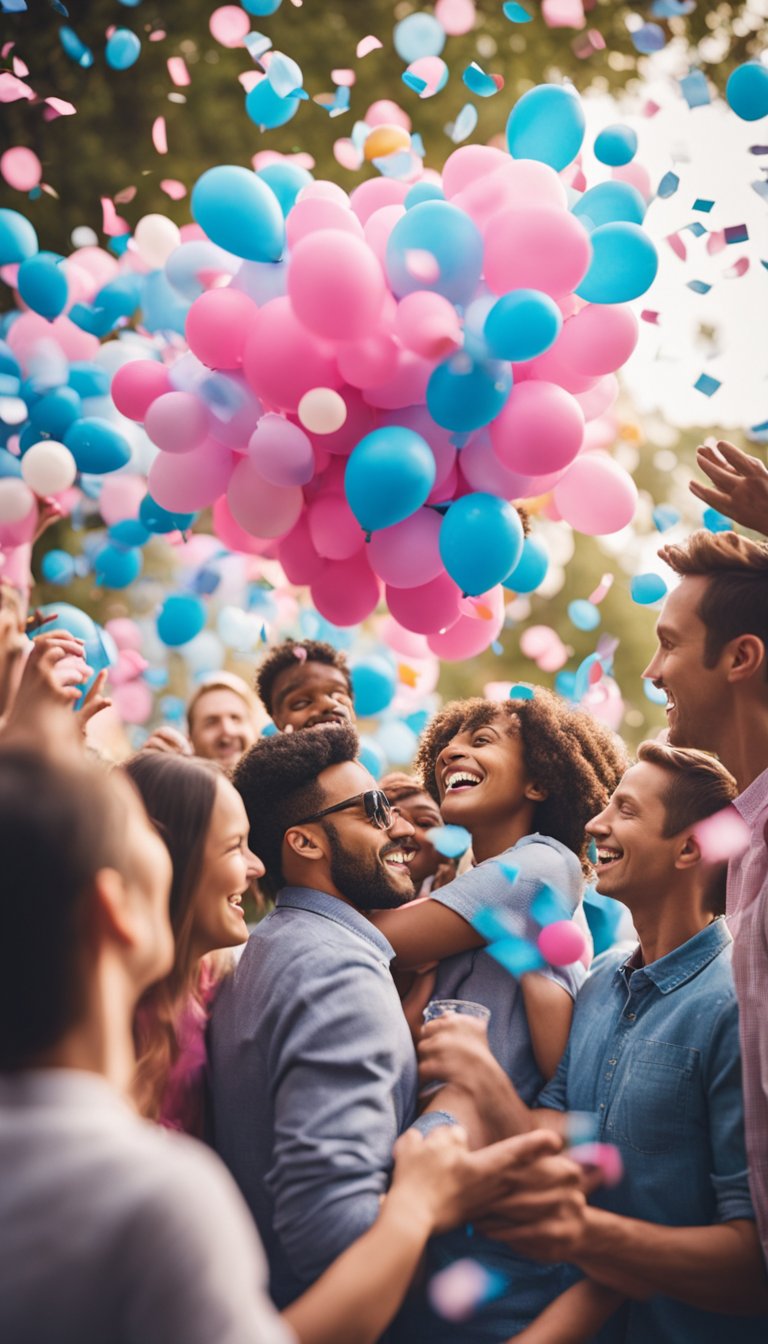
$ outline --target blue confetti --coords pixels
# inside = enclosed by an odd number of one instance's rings
[[[421,134],[418,131],[411,134],[411,142],[410,146],[412,153],[423,159],[427,155]]]
[[[721,385],[720,381],[709,375],[702,373],[694,384],[694,388],[705,396],[710,397],[718,390]]]
[[[764,200],[768,203],[768,181],[762,179],[751,183],[751,185],[754,191]]]
[[[732,530],[733,526],[733,521],[714,508],[708,508],[703,511],[702,520],[703,524],[706,529],[714,533]]]
[[[589,860],[593,865],[597,862],[598,854],[596,843],[593,837],[591,837],[587,849],[587,856]]]
[[[508,881],[512,883],[516,881],[519,875],[519,866],[511,859],[502,854],[496,861]]]
[[[254,31],[248,33],[243,39],[243,44],[254,62],[258,62],[261,58],[272,46],[272,40],[265,35]]]
[[[492,643],[491,648],[493,653],[497,656],[502,655],[504,651],[503,647],[500,642],[497,640]]]
[[[490,75],[485,72],[476,62],[472,62],[463,72],[462,81],[475,95],[485,98],[491,97],[499,92],[499,87]]]
[[[690,109],[707,105],[711,102],[709,87],[705,76],[701,70],[691,70],[688,75],[679,80],[679,84],[684,97]]]
[[[580,1111],[570,1111],[565,1118],[565,1135],[567,1143],[571,1147],[586,1143],[596,1142],[599,1135],[599,1121],[596,1113]]]
[[[27,5],[26,0],[0,0],[0,11],[7,13],[21,13],[27,11]],[[65,10],[65,16],[68,16]]]
[[[421,78],[406,70],[401,77],[404,84],[418,94],[421,94],[429,86],[425,79]]]
[[[478,111],[471,103],[467,103],[461,110],[452,126],[448,130],[449,138],[457,145],[467,139],[476,128],[478,120]]]
[[[81,40],[75,31],[67,26],[60,26],[59,33],[61,45],[67,56],[82,68],[90,68],[94,63],[94,54]]]
[[[707,229],[698,221],[693,221],[693,222],[685,226],[684,227],[686,231],[690,231],[695,237],[700,237],[707,233]]]
[[[441,854],[450,858],[459,858],[470,848],[472,841],[471,833],[463,827],[452,825],[445,825],[440,827],[432,827],[426,833],[427,838],[436,850]]]
[[[698,280],[692,280],[687,282],[687,287],[694,292],[702,295],[706,294],[711,290],[712,286],[705,282]]]
[[[542,969],[547,963],[536,947],[522,938],[514,937],[490,944],[486,949],[487,954],[511,974],[518,977],[530,972]]]
[[[568,604],[568,617],[577,629],[588,631],[595,629],[601,622],[601,613],[595,604],[587,600],[577,599]]]
[[[663,504],[654,508],[652,515],[653,521],[655,526],[659,532],[664,532],[676,524],[680,518],[680,511],[668,504]]]
[[[487,906],[478,911],[471,920],[472,927],[488,942],[501,941],[518,936],[517,929],[518,925],[509,911],[501,910],[495,907]]]
[[[532,16],[521,4],[512,2],[514,0],[506,0],[502,7],[504,16],[512,23],[527,23],[532,21]]]
[[[657,192],[658,198],[667,199],[674,195],[678,189],[680,181],[679,176],[672,171],[668,171],[661,180]]]
[[[533,687],[527,684],[521,683],[516,683],[511,686],[509,693],[509,699],[530,700],[534,699],[535,691]]]
[[[648,23],[630,34],[631,40],[636,50],[641,54],[650,54],[662,50],[667,40],[664,30],[657,24]]]
[[[651,605],[663,599],[667,592],[667,585],[661,576],[651,573],[647,573],[631,577],[630,588],[632,600],[639,605]]]
[[[697,198],[693,204],[693,209],[703,213],[709,213],[712,209],[714,205],[714,201],[700,198]]]
[[[573,912],[572,908],[563,896],[551,887],[544,884],[534,899],[530,907],[530,913],[533,919],[543,927],[554,922],[571,919]]]

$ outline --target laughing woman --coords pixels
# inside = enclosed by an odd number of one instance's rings
[[[168,977],[145,993],[136,1015],[137,1061],[134,1094],[140,1113],[166,1126],[198,1136],[202,1135],[206,1029],[212,1001],[222,977],[231,968],[232,958],[223,951],[245,943],[248,935],[241,899],[251,881],[263,875],[263,864],[247,849],[248,823],[242,800],[219,766],[205,760],[143,751],[124,766],[141,794],[148,814],[169,850],[173,867],[170,913],[175,942],[175,962]]]

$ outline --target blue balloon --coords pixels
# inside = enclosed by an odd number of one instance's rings
[[[179,294],[169,282],[163,270],[157,270],[144,277],[142,304],[142,325],[150,332],[174,332],[180,335],[184,333],[189,304]]]
[[[590,231],[601,225],[620,221],[641,225],[644,219],[647,207],[641,194],[629,184],[617,181],[609,181],[601,183],[585,192],[574,205],[571,212],[580,219],[582,225]]]
[[[636,224],[621,222],[602,225],[591,234],[593,256],[587,273],[576,290],[577,295],[590,303],[603,304],[624,303],[637,298],[649,288],[655,278],[658,267],[658,256],[654,245],[646,233]]]
[[[192,524],[195,518],[195,514],[181,514],[168,511],[163,508],[148,494],[142,499],[139,509],[139,520],[150,533],[159,534],[166,534],[177,530],[185,533]]]
[[[406,211],[417,205],[429,200],[445,200],[444,192],[438,184],[429,181],[415,183],[408,191],[403,203]]]
[[[661,600],[667,594],[667,586],[663,578],[657,574],[647,573],[633,576],[630,583],[630,589],[632,600],[641,605],[649,605]]]
[[[138,519],[124,519],[114,524],[108,528],[108,534],[109,540],[119,547],[130,548],[143,546],[149,540],[151,533]]]
[[[164,602],[157,618],[156,624],[158,636],[163,643],[170,647],[177,647],[187,643],[204,629],[206,618],[206,608],[196,596],[185,594],[171,594]]]
[[[435,482],[436,464],[432,450],[423,438],[413,430],[398,426],[385,426],[373,431],[360,440],[349,457],[345,473],[345,493],[351,509],[363,529],[368,532],[394,525],[408,517],[424,504]]]
[[[531,360],[550,348],[558,336],[562,326],[562,314],[556,302],[547,294],[533,289],[519,289],[504,295],[494,304],[485,321],[484,336],[489,350],[495,357],[516,362]]]
[[[0,209],[0,265],[22,263],[36,254],[39,247],[37,235],[33,226],[23,215],[13,209]]]
[[[506,127],[508,148],[513,157],[532,159],[547,163],[557,171],[562,170],[575,159],[582,145],[585,129],[585,115],[577,93],[561,86],[548,84],[538,86],[524,93],[512,109]]]
[[[113,325],[120,318],[130,318],[142,302],[142,280],[140,276],[131,274],[124,274],[107,283],[97,293],[93,301],[93,308],[103,310]]]
[[[133,31],[122,28],[114,30],[108,39],[105,50],[105,58],[108,64],[112,69],[121,71],[132,67],[139,58],[141,51],[141,43],[139,38]]]
[[[19,459],[4,448],[0,448],[0,479],[11,477],[16,478],[21,478],[22,474]]]
[[[439,540],[440,552],[446,570],[465,594],[474,596],[486,592],[504,579],[516,565],[522,554],[524,536],[519,514],[511,504],[491,494],[476,492],[463,496],[450,505],[442,523]]]
[[[601,162],[611,167],[622,166],[630,162],[634,157],[637,151],[638,143],[637,134],[628,126],[618,124],[607,127],[599,133],[595,140],[594,151],[596,158]]]
[[[422,57],[439,56],[443,49],[446,39],[446,31],[436,18],[423,12],[417,12],[409,15],[396,24],[393,34],[393,40],[396,52],[405,63],[409,64]]]
[[[425,201],[409,210],[394,226],[387,243],[385,265],[390,284],[397,298],[418,290],[427,290],[440,293],[455,303],[466,304],[474,294],[483,267],[483,239],[476,226],[462,210],[444,201]],[[407,253],[424,249],[435,257],[439,273],[435,280],[426,281],[410,272]]]
[[[543,545],[537,538],[525,537],[520,557],[515,566],[503,581],[505,587],[519,594],[526,594],[534,591],[540,585],[547,573],[549,558]]]
[[[125,549],[108,543],[96,555],[94,561],[95,580],[98,585],[114,589],[123,589],[138,578],[143,566],[141,550],[135,549]]]
[[[65,602],[56,602],[40,607],[41,615],[55,617],[35,633],[66,631],[84,642],[84,654],[85,660],[92,670],[93,675],[83,687],[80,700],[74,708],[77,708],[100,671],[114,663],[118,656],[114,643],[105,631],[100,627],[83,611]]]
[[[110,386],[110,376],[105,369],[91,361],[74,361],[70,364],[68,383],[81,398],[89,398],[108,394]]]
[[[243,9],[252,16],[259,17],[268,16],[274,14],[280,7],[282,0],[241,0],[241,4]]]
[[[754,121],[768,115],[768,69],[756,60],[737,67],[729,76],[726,87],[726,98],[729,105],[738,117],[746,121]]]
[[[285,244],[285,223],[277,198],[264,181],[251,171],[238,166],[220,165],[202,174],[192,190],[191,205],[193,217],[213,242],[237,256],[251,261],[274,262],[280,260]]]
[[[578,599],[571,602],[568,607],[568,617],[578,630],[589,631],[594,629],[601,624],[601,615],[597,606],[588,600]]]
[[[0,340],[0,375],[21,378],[21,369],[19,364],[11,349],[4,340]]]
[[[73,557],[64,550],[54,549],[43,555],[41,566],[42,576],[47,582],[64,586],[71,582],[75,574],[75,562]]]
[[[277,198],[284,216],[287,216],[302,188],[314,180],[312,174],[305,169],[285,161],[277,161],[266,165],[256,175],[268,185]]]
[[[49,252],[40,252],[21,263],[18,272],[17,283],[19,294],[29,308],[50,321],[59,316],[66,306],[68,297],[68,286],[65,272],[62,267],[63,257]]]
[[[64,442],[74,456],[79,471],[99,475],[117,471],[131,460],[131,449],[129,443],[109,421],[96,417],[84,417],[71,425],[64,438]]]
[[[466,351],[459,351],[434,368],[427,385],[426,402],[430,414],[437,424],[458,433],[470,432],[490,423],[499,413],[508,399],[512,386],[512,372],[502,364],[493,361],[473,359]]]
[[[380,713],[391,704],[397,689],[397,679],[393,666],[382,656],[371,656],[352,665],[351,674],[356,714],[363,719]]]
[[[82,404],[80,396],[71,387],[63,386],[48,393],[39,399],[30,409],[29,418],[31,423],[41,435],[46,435],[57,440],[61,440],[69,428],[82,414]]]
[[[293,95],[282,97],[275,91],[267,77],[251,88],[245,98],[245,109],[248,116],[257,126],[269,129],[274,129],[288,123],[298,112],[300,99]]]
[[[363,735],[359,740],[358,760],[370,773],[376,780],[380,779],[386,770],[387,758],[378,743],[373,738]]]

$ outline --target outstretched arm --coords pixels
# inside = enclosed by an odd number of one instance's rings
[[[712,482],[712,486],[705,486],[696,481],[690,482],[691,493],[703,502],[716,509],[735,522],[768,536],[768,469],[757,457],[749,455],[728,441],[719,441],[716,448],[702,446],[697,449],[697,465]]]

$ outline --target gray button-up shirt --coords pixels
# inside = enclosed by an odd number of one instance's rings
[[[252,935],[233,975],[225,982],[214,1006],[210,1034],[214,1145],[231,1170],[253,1214],[269,1257],[272,1295],[281,1307],[299,1295],[328,1265],[374,1222],[392,1167],[392,1144],[415,1116],[417,1077],[414,1049],[390,972],[393,947],[363,914],[333,896],[313,889],[289,887],[279,892],[275,910],[261,922]]]

